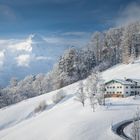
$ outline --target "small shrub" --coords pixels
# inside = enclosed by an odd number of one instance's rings
[[[35,114],[36,113],[44,111],[46,109],[47,105],[45,101],[46,100],[42,101],[41,101],[38,106],[34,109]]]
[[[52,99],[53,103],[56,104],[62,100],[65,96],[64,92],[62,90],[60,91],[53,96]]]

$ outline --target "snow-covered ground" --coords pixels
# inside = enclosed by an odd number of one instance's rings
[[[124,132],[128,137],[132,138],[134,135],[134,123],[129,124],[126,128],[125,126]],[[136,114],[139,113],[140,109],[139,111],[139,105],[134,115],[133,114],[133,118],[136,118]],[[140,100],[140,96],[137,96],[133,99],[137,100]],[[140,124],[140,121],[139,122]]]
[[[107,81],[113,79],[117,79],[122,78],[120,79],[129,78],[140,79],[140,61],[136,60],[138,61],[134,61],[136,62],[132,64],[119,64],[114,66],[103,72],[103,78]]]
[[[111,132],[111,125],[126,119],[129,119],[133,117],[137,108],[140,104],[140,99],[134,100],[133,97],[123,98],[111,98],[106,100],[106,106],[104,107],[98,106],[95,112],[92,112],[92,110],[88,104],[83,108],[81,104],[75,100],[75,94],[78,88],[78,83],[76,83],[66,87],[62,89],[65,92],[66,96],[62,101],[55,105],[52,102],[52,96],[59,91],[54,91],[41,96],[26,100],[14,105],[4,108],[0,110],[0,140],[43,140],[73,140],[71,139],[78,140],[120,140],[122,139]],[[122,77],[140,78],[140,66],[139,62],[134,64],[124,65],[119,65],[109,69],[103,73],[104,80],[108,80],[112,78],[124,78]],[[35,114],[34,111],[35,107],[44,100],[49,104],[45,111],[41,113]]]
[[[133,125],[134,124],[132,124],[128,125],[124,130],[124,132],[128,137],[132,138],[133,127],[132,129]]]

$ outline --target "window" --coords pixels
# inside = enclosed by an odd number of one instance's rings
[[[122,86],[119,87],[122,88]]]
[[[128,88],[127,85],[126,88]]]
[[[125,93],[128,94],[128,92]]]
[[[115,88],[115,86],[112,87]]]

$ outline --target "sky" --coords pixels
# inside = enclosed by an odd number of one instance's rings
[[[140,0],[84,0],[0,0],[0,36],[8,36],[25,35],[32,33],[51,34],[58,32],[58,33],[65,32],[92,32],[96,30],[104,30],[113,25],[116,18],[120,16],[119,14],[124,12],[129,5],[135,4],[139,4]]]
[[[86,45],[90,39],[91,34],[96,31],[103,31],[109,29],[110,27],[114,27],[129,23],[133,21],[140,20],[140,0],[0,0],[0,85],[6,85],[9,81],[11,77],[17,77],[20,79],[27,75],[47,72],[52,70],[54,64],[63,53],[66,49],[72,46],[78,47],[82,47]]]

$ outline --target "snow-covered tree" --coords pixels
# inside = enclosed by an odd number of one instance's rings
[[[12,77],[10,81],[10,87],[13,87],[17,86],[18,82],[17,78],[16,77]]]
[[[95,111],[95,107],[97,103],[101,105],[105,105],[105,94],[104,96],[105,92],[105,87],[103,78],[102,78],[100,73],[96,70],[94,71],[93,71],[91,75],[88,77],[87,84],[87,91],[91,106],[93,110],[94,111]]]
[[[33,97],[37,95],[37,91],[36,93],[35,90],[33,87],[33,82],[34,82],[36,78],[34,75],[30,75],[24,78],[24,79],[19,82],[17,87],[21,96],[23,96],[25,98],[29,98]]]
[[[85,102],[86,98],[87,98],[84,90],[84,86],[83,81],[80,81],[79,85],[77,86],[79,86],[78,89],[75,100],[80,102],[83,106],[84,107],[85,106]]]
[[[97,32],[93,33],[93,34],[91,38],[91,41],[89,43],[90,50],[92,47],[92,50],[95,54],[96,62],[98,65],[100,61],[101,63],[101,59],[102,55],[101,57],[102,45],[101,46],[102,41],[101,43],[102,38],[102,34],[100,32]]]
[[[98,86],[97,84],[98,91],[97,95],[98,103],[101,105],[105,105],[105,84],[103,83],[105,83],[100,73],[99,73],[98,77],[99,76]]]
[[[94,111],[95,111],[95,107],[97,103],[97,99],[98,87],[98,79],[99,81],[98,73],[99,72],[96,71],[92,72],[92,74],[88,77],[87,84],[87,92],[91,107],[93,110]]]
[[[135,114],[133,119],[133,123],[131,131],[132,139],[135,140],[140,140],[140,121],[139,123],[140,115],[140,111],[138,107],[137,110]]]
[[[124,30],[122,38],[122,42],[121,44],[123,49],[123,53],[122,55],[124,64],[125,63],[129,63],[130,61],[131,58],[131,62],[134,58],[135,60],[136,54],[136,48],[135,48],[137,43],[140,41],[136,39],[136,37],[137,39],[136,34],[139,34],[140,30],[140,22],[135,22],[137,23],[133,23],[125,27],[124,26]]]
[[[56,104],[60,102],[65,96],[64,92],[65,91],[62,90],[58,91],[54,96],[53,94],[52,100],[54,104]]]
[[[41,73],[37,75],[36,78],[32,83],[33,89],[36,90],[34,91],[39,93],[37,93],[38,95],[43,94],[44,90],[43,92],[43,82],[42,81],[44,80],[45,76],[46,75]]]

